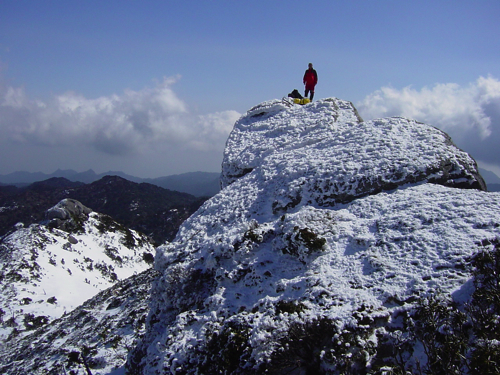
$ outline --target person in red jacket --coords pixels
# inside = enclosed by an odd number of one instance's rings
[[[305,85],[305,97],[307,98],[310,91],[310,99],[312,102],[314,95],[314,88],[318,81],[317,71],[313,69],[313,64],[309,62],[308,66],[308,70],[306,70],[303,78],[303,82]]]

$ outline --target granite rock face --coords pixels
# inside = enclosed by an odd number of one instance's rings
[[[68,231],[75,229],[83,222],[88,219],[88,215],[93,211],[91,209],[85,206],[80,202],[74,199],[64,199],[58,203],[58,204],[46,211],[46,219],[48,222],[48,226]]]
[[[358,197],[389,190],[411,183],[429,182],[451,187],[468,188],[487,190],[483,178],[479,175],[475,161],[466,153],[457,148],[446,133],[431,126],[400,117],[363,122],[352,104],[338,99],[326,99],[305,107],[297,106],[288,107],[283,101],[267,102],[255,107],[238,121],[228,139],[222,166],[222,186],[225,187],[251,171],[268,181],[271,189],[274,181],[285,182],[289,188],[287,205],[302,201],[328,206],[351,201]],[[275,179],[276,174],[282,174],[279,179]]]
[[[492,245],[500,234],[500,194],[486,192],[474,160],[455,146],[447,135],[434,127],[403,118],[390,118],[363,122],[350,102],[332,98],[301,106],[284,99],[265,102],[251,109],[237,121],[226,145],[222,167],[221,192],[209,200],[182,225],[174,242],[158,248],[154,266],[161,274],[153,286],[147,330],[143,340],[131,353],[127,366],[129,374],[262,373],[340,373],[347,371],[365,371],[382,351],[377,340],[392,330],[402,329],[400,316],[413,307],[418,299],[440,292],[451,294],[459,301],[467,298],[471,276],[466,260],[478,251]]]

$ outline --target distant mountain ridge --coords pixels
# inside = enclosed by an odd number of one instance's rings
[[[481,168],[477,168],[483,177],[486,183],[487,183],[488,191],[492,192],[496,192],[500,191],[500,177],[498,176],[493,172]]]
[[[159,186],[166,189],[183,192],[200,197],[204,196],[209,197],[213,196],[220,191],[220,173],[208,172],[191,172],[155,178],[143,178],[132,176],[120,171],[110,171],[98,174],[91,169],[84,172],[77,172],[73,170],[63,170],[59,169],[49,175],[41,172],[31,172],[19,171],[4,175],[0,175],[0,186],[9,185],[14,185],[20,187],[52,178],[61,177],[73,182],[92,183],[107,175],[118,176],[133,182],[140,183],[144,182]],[[500,191],[500,178],[494,172],[480,168],[478,168],[486,183],[489,191]]]
[[[479,171],[488,185],[491,184],[500,184],[500,177],[498,176],[493,172],[482,168],[478,168]]]
[[[196,196],[204,196],[209,197],[215,195],[220,189],[219,178],[221,173],[203,172],[192,172],[155,178],[141,178],[130,175],[120,171],[110,171],[98,174],[91,169],[84,172],[77,172],[71,169],[63,170],[59,169],[49,175],[41,172],[31,172],[19,171],[4,175],[0,175],[0,185],[14,185],[19,187],[26,186],[35,182],[47,180],[53,178],[64,178],[70,181],[89,184],[98,180],[106,176],[117,176],[133,182],[140,183],[144,182],[159,186],[166,189],[178,191],[190,194]]]
[[[488,190],[492,192],[500,192],[500,184],[488,184]]]
[[[159,244],[173,239],[180,224],[195,211],[203,203],[206,198],[198,197],[185,193],[170,190],[148,183],[136,183],[117,176],[107,176],[90,184],[70,181],[62,177],[54,177],[44,181],[40,181],[23,188],[12,186],[0,186],[0,237],[9,232],[17,222],[21,222],[26,226],[42,221],[44,217],[44,212],[64,198],[76,199],[95,211],[109,215],[122,224],[130,228],[146,234]]]

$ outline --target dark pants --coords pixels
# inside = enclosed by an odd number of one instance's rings
[[[314,85],[310,85],[306,84],[305,89],[305,97],[307,98],[310,91],[310,99],[312,102],[314,95]]]

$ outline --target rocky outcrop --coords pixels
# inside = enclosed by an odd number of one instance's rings
[[[149,237],[125,227],[108,216],[92,211],[76,200],[66,199],[47,211],[48,225],[33,224],[28,227],[19,226],[14,232],[1,239],[0,244],[0,346],[9,344],[14,337],[21,337],[69,312],[99,292],[126,278],[151,267],[154,257],[154,248]]]
[[[332,98],[299,107],[285,99],[266,102],[254,107],[236,122],[225,148],[221,179],[223,189],[182,225],[174,242],[157,248],[156,269],[162,274],[153,286],[148,329],[142,343],[129,355],[128,374],[261,373],[319,373],[366,372],[382,354],[382,337],[403,329],[401,316],[420,299],[438,292],[451,293],[459,302],[468,296],[471,273],[466,261],[480,249],[488,249],[500,235],[500,194],[484,192],[484,183],[472,158],[454,145],[446,134],[434,127],[403,118],[392,118],[363,122],[350,102]]]
[[[75,230],[83,225],[81,224],[88,219],[88,215],[93,211],[75,199],[64,199],[55,206],[46,211],[47,226],[67,231]]]
[[[475,161],[466,153],[458,149],[447,134],[434,127],[404,118],[392,118],[363,122],[350,102],[326,99],[307,108],[289,107],[279,101],[264,103],[255,107],[238,121],[228,139],[222,166],[222,187],[226,186],[252,171],[270,184],[267,189],[273,189],[274,184],[286,185],[283,194],[284,203],[276,202],[277,211],[293,206],[304,199],[306,204],[318,204],[322,206],[333,206],[337,203],[347,203],[358,197],[394,189],[402,185],[428,182],[453,187],[487,190],[483,178],[479,175]]]

